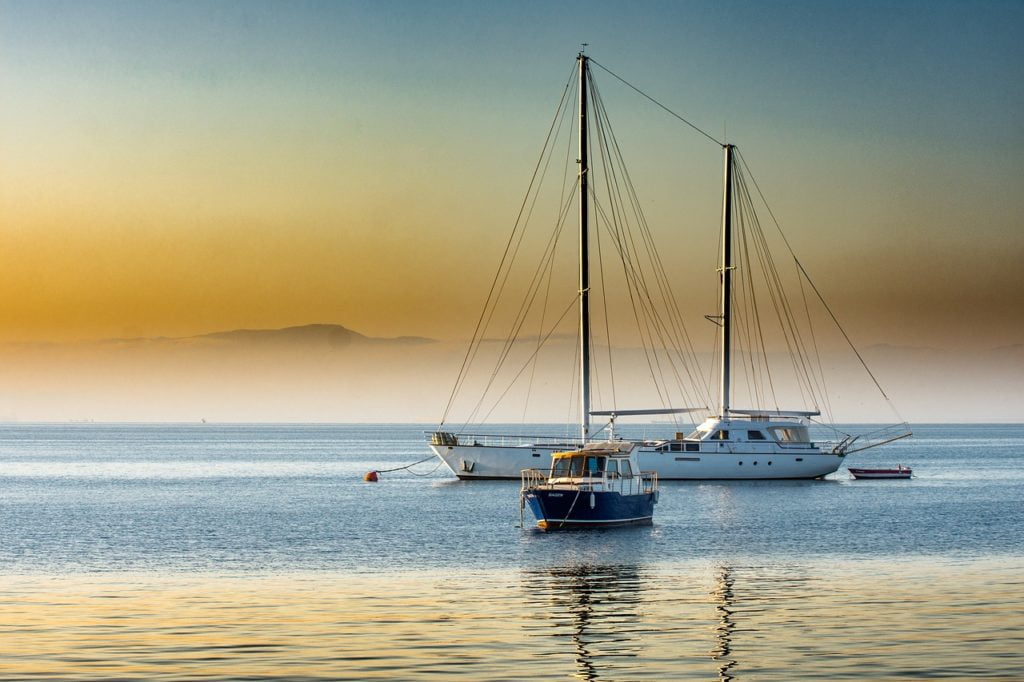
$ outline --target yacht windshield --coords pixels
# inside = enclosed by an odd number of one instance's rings
[[[565,457],[554,460],[551,472],[551,477],[600,477],[604,471],[606,458],[592,455]]]
[[[689,440],[698,440],[702,439],[708,435],[709,431],[707,430],[698,428],[685,437]]]

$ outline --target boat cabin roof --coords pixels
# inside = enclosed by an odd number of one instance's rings
[[[729,415],[733,415],[746,416],[763,420],[770,418],[775,418],[810,417],[820,415],[820,411],[773,410],[751,409],[740,409],[730,408],[728,411]]]
[[[696,428],[700,431],[705,431],[718,428],[727,429],[731,426],[738,428],[808,428],[809,425],[805,418],[798,416],[775,416],[757,415],[743,416],[731,415],[727,417],[711,417],[707,419]]]
[[[604,442],[586,444],[581,448],[576,450],[552,453],[552,458],[557,459],[568,458],[574,456],[591,455],[622,458],[628,458],[632,452],[635,446],[632,442],[626,441]]]

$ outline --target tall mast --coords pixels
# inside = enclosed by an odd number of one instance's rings
[[[584,444],[588,438],[590,427],[590,328],[588,230],[588,178],[589,174],[587,132],[587,81],[588,59],[581,50],[578,56],[579,68],[579,243],[580,276],[579,291],[580,333],[581,346],[580,359],[581,432]]]
[[[721,369],[719,411],[719,417],[727,417],[730,407],[731,314],[732,264],[732,224],[732,165],[733,145],[724,144],[725,158],[722,241],[721,267],[720,271],[721,293],[720,307],[721,319],[721,348],[720,365]]]

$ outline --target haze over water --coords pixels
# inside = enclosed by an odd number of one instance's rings
[[[914,439],[850,457],[849,465],[906,462],[918,476],[911,481],[851,481],[842,470],[827,481],[665,483],[653,527],[550,535],[520,528],[516,482],[459,483],[431,461],[368,485],[361,474],[407,464],[429,455],[418,426],[85,425],[8,425],[0,430],[0,622],[0,679],[297,679],[578,677],[584,679],[881,679],[935,677],[1016,679],[1024,668],[1024,476],[1015,462],[1024,444],[1024,427],[1011,425],[924,426]],[[665,425],[634,426],[625,435],[653,435]]]

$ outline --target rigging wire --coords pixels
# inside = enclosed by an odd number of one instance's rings
[[[614,365],[612,361],[612,338],[610,327],[608,309],[608,289],[605,278],[605,273],[601,235],[601,229],[596,229],[595,233],[597,245],[598,270],[601,293],[602,308],[606,339],[606,352],[608,367],[612,409],[617,409],[617,401],[614,371]],[[591,355],[596,358],[596,353]],[[599,372],[596,376],[600,376]]]
[[[495,298],[495,290],[509,256],[510,249],[520,226],[524,210],[548,149],[556,124],[559,119],[568,94],[572,88],[573,77],[571,71],[560,100],[532,176],[504,250],[498,269],[493,280],[468,348],[440,421],[439,428],[444,425],[458,391],[464,382],[469,368],[480,346],[493,312],[492,302]],[[504,279],[497,295],[499,297],[504,284]],[[487,314],[490,307],[490,315]]]
[[[486,393],[505,360],[519,339],[520,333],[539,291],[540,284],[543,280],[545,270],[553,267],[553,262],[558,241],[570,204],[566,202],[549,240],[545,255],[539,263],[529,284],[516,316],[512,324],[512,328],[506,336],[499,358],[498,362],[493,371],[491,379],[485,389]],[[539,195],[539,190],[534,196],[527,218],[528,223]],[[517,254],[525,234],[525,228],[520,234],[515,253]],[[551,157],[549,156],[540,181],[545,177],[549,166]],[[511,266],[505,273],[505,279],[503,286],[511,274]],[[475,413],[470,416],[471,421]]]
[[[518,379],[532,363],[534,357],[539,350],[539,346],[531,355],[511,379],[502,393],[498,396],[488,412],[482,417],[485,421],[493,412],[493,411],[514,385]],[[545,336],[543,341],[547,341],[558,327],[558,326],[575,305],[578,299],[576,295],[570,302]],[[483,397],[481,397],[481,402],[483,401]]]
[[[615,165],[620,169],[626,192],[656,283],[669,313],[670,329],[665,327],[663,322],[657,314],[652,315],[662,348],[675,348],[679,354],[692,385],[697,383],[686,362],[687,354],[682,350],[685,346],[689,351],[689,356],[694,366],[699,366],[688,333],[684,324],[665,269],[661,260],[648,224],[642,210],[640,200],[631,179],[629,172],[602,99],[597,96],[607,126],[609,142],[608,147],[614,154]],[[639,282],[639,289],[652,312],[655,308],[645,276],[645,268],[633,265],[634,278]],[[626,234],[632,253],[640,254],[633,239],[633,232],[629,230]],[[662,333],[667,332],[674,337],[673,343],[669,344]],[[687,403],[696,402],[686,399]],[[678,372],[672,367],[678,378]],[[680,344],[680,338],[685,342]]]
[[[750,176],[755,188],[766,208],[796,265],[816,295],[869,376],[880,393],[900,420],[905,424],[905,421],[896,408],[865,361],[816,286],[803,265],[797,257],[783,231],[779,223],[751,171],[744,157],[740,154],[741,163]]]
[[[609,74],[630,88],[691,128],[721,147],[725,145],[720,141],[649,95],[608,69],[591,57],[587,61],[596,65]]]
[[[732,194],[737,210],[732,213],[737,219],[740,239],[738,241],[741,265],[738,281],[739,286],[733,289],[734,299],[739,299],[740,305],[735,306],[743,311],[744,331],[747,341],[747,358],[750,368],[749,380],[753,385],[752,396],[759,406],[765,402],[761,390],[761,372],[765,373],[775,409],[780,410],[769,365],[754,281],[754,274],[750,259],[749,232],[742,182],[737,173],[733,173],[735,190]],[[740,290],[744,283],[749,291],[749,302],[740,296]],[[762,364],[757,364],[754,353],[760,351]],[[757,332],[756,346],[752,338],[753,329]],[[753,223],[754,230],[758,229],[755,216]]]
[[[537,344],[537,355],[535,355],[523,408],[522,422],[525,423],[527,412],[535,378],[537,366],[537,360],[542,342],[543,331],[550,299],[550,293],[552,282],[554,278],[554,268],[550,268],[548,272],[544,300],[538,325]],[[566,135],[566,149],[563,164],[563,179],[559,201],[560,207],[568,204],[566,196],[573,189],[568,186],[569,171],[572,158],[572,135]],[[564,114],[568,115],[570,108],[566,107]],[[564,218],[558,216],[558,221]]]
[[[754,250],[760,269],[765,281],[766,289],[786,344],[788,356],[792,365],[803,402],[807,404],[808,400],[804,390],[805,377],[801,372],[801,366],[798,361],[803,359],[802,347],[799,341],[799,333],[794,324],[790,306],[786,292],[771,255],[771,251],[752,205],[744,177],[737,167],[735,175],[737,191],[736,195],[741,209],[738,214],[753,238]],[[759,326],[760,344],[765,347],[762,332]],[[767,356],[764,355],[767,372]],[[813,391],[811,397],[813,403]]]
[[[823,406],[829,421],[834,421],[833,411],[829,394],[825,388],[825,378],[823,365],[812,320],[805,290],[803,278],[797,270],[797,279],[799,283],[806,316],[808,321],[808,325],[816,358],[818,375],[822,389],[822,393],[824,400]]]
[[[610,130],[610,125],[602,102],[594,107],[598,115],[592,119],[599,130],[601,153],[605,160],[604,166],[612,211],[599,213],[607,221],[594,226],[598,236],[598,248],[601,249],[600,233],[602,228],[611,234],[624,264],[629,293],[633,301],[634,313],[643,338],[648,339],[643,345],[655,387],[664,405],[668,403],[668,397],[659,386],[658,376],[662,377],[661,384],[665,383],[661,361],[656,351],[650,351],[656,338],[665,349],[675,347],[680,356],[685,373],[691,378],[689,384],[683,380],[673,361],[669,365],[687,404],[698,402],[685,399],[686,387],[698,385],[690,368],[700,366],[685,326],[681,324],[681,314],[667,283],[668,279],[663,265],[657,255],[649,229],[639,207],[639,202],[634,188],[629,180],[618,144]],[[500,352],[500,356],[480,399],[463,428],[478,415],[486,396],[493,386],[501,367],[507,359],[521,332],[527,311],[531,308],[547,275],[548,290],[551,280],[554,247],[557,243],[557,236],[564,225],[565,210],[551,239],[542,265],[536,271],[508,335]],[[672,324],[667,327],[656,313],[650,289],[645,280],[644,269],[634,261],[639,252],[630,231],[624,228],[626,203],[632,206],[657,281],[666,299],[675,304],[669,306]],[[506,257],[502,260],[509,265],[500,268],[496,278],[501,284],[492,285],[492,290],[497,289],[496,295],[489,296],[485,322],[478,324],[478,328],[487,329],[495,313],[497,300],[501,295],[510,276],[512,263],[523,241],[524,229],[509,239],[515,243],[506,248]],[[474,335],[474,347],[461,372],[462,376],[456,386],[454,393],[464,384],[469,365],[478,354],[486,331],[477,331]],[[529,208],[523,220],[524,209],[522,206],[516,223],[527,223],[536,203],[538,194],[532,189],[537,183],[538,170],[535,169],[529,196],[524,199],[524,206],[529,202]],[[538,167],[543,163],[542,179],[550,164],[549,147],[551,136],[561,129],[561,122],[556,129],[554,121],[544,147],[545,160],[538,161]],[[568,110],[565,103],[569,85],[567,85],[555,119],[561,121]],[[535,372],[537,355],[546,338],[541,338],[538,334],[538,344],[532,356]],[[623,177],[626,181],[625,192],[619,185],[616,163],[622,168]],[[610,317],[607,312],[607,295],[604,299],[606,332],[610,338],[609,323]],[[600,102],[600,96],[595,87],[594,81],[590,79],[591,89],[595,101]],[[665,335],[669,331],[676,340],[675,344],[669,343]],[[600,211],[600,203],[593,192],[591,196]],[[615,200],[615,196],[625,196],[630,201]],[[612,374],[612,393],[614,402],[614,374]],[[608,286],[602,279],[602,287],[607,292]],[[703,379],[703,373],[698,370],[696,377]],[[681,345],[678,338],[683,338],[686,342]],[[564,202],[563,206],[567,210],[569,202]],[[452,400],[445,414],[447,418]],[[509,389],[505,389],[501,395],[506,395]],[[690,362],[685,360],[689,351]],[[522,369],[516,375],[517,379],[522,373]],[[489,416],[496,405],[487,412]],[[604,276],[603,265],[600,273]]]
[[[630,259],[628,251],[624,246],[622,225],[618,219],[616,208],[618,204],[614,199],[614,195],[609,191],[610,212],[605,213],[595,192],[591,194],[599,216],[605,217],[607,224],[613,227],[610,235],[616,245],[624,271],[624,276],[627,284],[626,289],[629,296],[634,316],[638,329],[643,339],[643,328],[634,295],[635,289],[638,294],[639,286],[632,286],[629,267]],[[605,127],[601,124],[606,123],[607,117],[603,116],[600,97],[592,85],[591,89],[596,115],[597,137],[602,154],[606,162],[605,171],[610,189],[613,185],[613,167],[609,168],[610,164],[607,152]],[[660,401],[663,406],[666,399],[660,387],[648,347],[645,341],[642,345],[650,374]]]
[[[785,339],[800,391],[806,401],[808,395],[816,410],[823,397],[828,398],[823,382],[819,383],[810,361],[810,353],[799,326],[796,322],[796,315],[777,267],[775,265],[767,239],[760,225],[742,169],[737,169],[737,195],[740,199],[743,209],[742,213],[748,216],[754,238],[755,249],[773,306]],[[804,388],[808,389],[804,395]]]
[[[806,387],[811,403],[815,410],[820,410],[820,404],[828,398],[823,376],[820,384],[810,359],[811,354],[797,321],[797,317],[782,280],[781,275],[772,258],[766,235],[761,227],[742,169],[736,175],[742,183],[742,193],[753,219],[756,231],[758,250],[769,291],[775,296],[773,303],[776,307],[780,323],[786,336],[792,365],[802,396]],[[820,367],[820,353],[817,357]],[[814,329],[809,318],[809,325]]]
[[[593,229],[596,235],[599,282],[602,298],[612,403],[617,403],[608,304],[608,288],[601,233],[607,234],[621,261],[626,290],[655,392],[664,406],[672,403],[669,372],[686,404],[690,404],[689,390],[704,391],[711,411],[713,374],[718,359],[719,335],[715,334],[715,348],[709,368],[711,374],[706,379],[650,230],[598,88],[593,78],[588,80],[592,104],[594,160],[604,161],[591,169],[589,197],[595,209]],[[819,347],[813,327],[803,279],[810,286],[893,412],[904,421],[812,280],[790,244],[742,154],[738,153],[740,164],[734,164],[734,214],[740,234],[737,246],[745,272],[740,273],[733,300],[745,288],[749,297],[735,304],[739,335],[746,345],[746,352],[737,349],[752,399],[760,406],[766,399],[761,387],[766,383],[775,407],[779,409],[754,282],[753,262],[757,264],[786,346],[801,396],[817,408],[822,402],[830,421],[832,414]],[[511,232],[441,421],[443,426],[483,344],[512,271],[540,193],[540,186],[554,158],[553,139],[557,139],[570,110],[566,105],[575,75],[575,67],[566,85]],[[579,293],[544,335],[554,271],[555,253],[573,200],[564,194],[567,183],[563,182],[559,213],[542,258],[526,290],[489,380],[464,427],[477,416],[518,340],[530,312],[543,289],[543,302],[535,349],[487,411],[486,421],[527,369],[532,366],[526,400],[532,391],[539,353],[580,297]],[[748,175],[794,262],[811,339],[807,340],[800,331],[795,310],[771,253],[747,184]],[[591,58],[587,60],[717,145],[726,145]],[[578,380],[580,344],[578,328],[574,374]],[[570,393],[570,419],[578,388],[574,381]],[[663,317],[654,301],[656,291],[668,314]],[[595,373],[595,387],[600,393],[599,372]],[[566,179],[571,156],[566,151]]]
[[[689,386],[700,386],[690,367],[700,367],[690,339],[661,261],[622,153],[595,81],[591,79],[592,99],[596,113],[599,147],[605,162],[603,167],[607,178],[609,209],[605,211],[595,193],[594,200],[600,215],[606,219],[606,226],[620,255],[635,317],[643,342],[643,347],[656,388],[659,374],[665,380],[656,348],[675,349],[689,378]],[[645,275],[648,270],[652,272],[668,311],[669,325],[658,314]],[[627,228],[634,221],[640,233],[649,264],[642,267],[636,262],[641,252],[634,241],[634,231]],[[686,404],[706,401],[693,401],[686,397],[688,392],[675,364],[669,354],[667,360]],[[632,209],[632,220],[626,216],[626,204]],[[702,380],[703,374],[699,371],[695,375]],[[704,384],[706,394],[710,394],[708,385]],[[671,343],[665,334],[673,338]]]
[[[536,270],[528,288],[518,314],[499,354],[499,358],[493,370],[479,401],[462,428],[474,419],[488,392],[496,379],[501,368],[518,340],[522,328],[526,321],[526,314],[532,306],[538,294],[546,270],[552,269],[556,253],[555,248],[558,242],[560,233],[564,229],[565,221],[571,202],[567,202],[561,213],[561,217],[549,239],[548,244],[541,262]],[[534,352],[535,356],[543,344],[542,341]],[[550,337],[550,333],[544,338],[544,342]],[[516,376],[520,375],[523,369]]]

